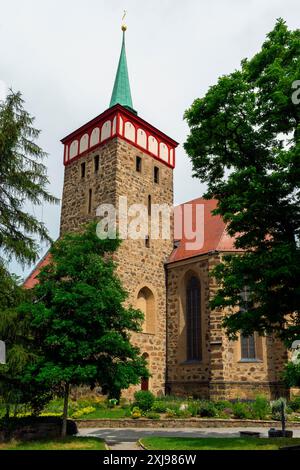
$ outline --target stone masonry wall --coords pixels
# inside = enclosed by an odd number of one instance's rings
[[[219,254],[212,255],[168,265],[168,299],[167,322],[168,345],[167,350],[167,384],[170,393],[181,395],[194,395],[212,399],[251,399],[259,394],[263,394],[272,398],[282,395],[286,395],[286,391],[281,381],[280,375],[287,356],[286,351],[280,341],[269,338],[263,338],[256,335],[257,355],[257,360],[249,361],[241,361],[241,348],[240,341],[229,341],[221,325],[225,313],[223,309],[210,310],[209,301],[214,295],[218,287],[215,279],[208,275],[219,261]],[[185,313],[185,274],[191,271],[196,274],[201,282],[202,290],[202,340],[203,360],[197,363],[193,362],[189,364],[184,360],[186,348]]]
[[[147,154],[140,151],[120,138],[116,138],[69,165],[65,167],[65,178],[63,194],[61,220],[61,233],[79,229],[90,220],[95,217],[96,210],[99,205],[105,203],[110,203],[118,208],[119,196],[127,196],[128,207],[132,204],[143,204],[147,207],[149,194],[153,204],[173,204],[173,177],[172,170]],[[118,266],[117,270],[124,287],[129,293],[128,303],[136,307],[138,294],[141,289],[146,287],[153,293],[155,310],[154,319],[155,324],[151,329],[151,333],[136,333],[132,335],[132,340],[148,358],[151,375],[148,387],[156,394],[162,394],[165,390],[166,326],[166,292],[164,263],[173,249],[173,239],[163,240],[150,240],[150,248],[145,247],[145,240],[127,240],[123,241],[115,257]],[[99,155],[100,159],[99,171],[95,174],[94,167],[94,155]],[[140,173],[136,171],[136,155],[142,158],[142,169]],[[159,184],[153,181],[154,166],[159,167]],[[92,188],[92,211],[88,214],[88,196]],[[81,165],[84,161],[86,165],[85,177],[81,178]],[[141,386],[133,387],[125,394],[131,397],[133,392]]]
[[[164,265],[173,248],[172,238],[167,240],[154,240],[150,238],[150,248],[145,247],[145,240],[127,240],[122,243],[117,254],[118,272],[125,288],[129,293],[128,302],[136,307],[138,294],[146,286],[154,295],[155,314],[154,323],[150,329],[151,333],[143,332],[132,336],[133,341],[148,358],[149,369],[152,375],[149,382],[149,389],[156,394],[165,394],[166,338],[166,294],[165,271]],[[129,205],[137,203],[148,205],[148,196],[151,196],[152,204],[173,204],[173,173],[171,169],[157,161],[150,156],[141,152],[126,142],[120,140],[118,144],[117,179],[116,196],[127,196]],[[135,171],[136,156],[140,156],[142,160],[142,168],[141,173]],[[154,166],[159,167],[159,184],[153,182]],[[129,391],[130,396],[134,390],[141,387],[132,387]]]

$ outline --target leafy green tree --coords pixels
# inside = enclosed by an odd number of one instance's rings
[[[300,336],[299,289],[300,268],[299,235],[300,125],[300,105],[292,97],[300,76],[300,30],[290,31],[283,20],[279,18],[274,28],[268,35],[260,51],[251,59],[242,60],[240,69],[220,78],[216,85],[212,86],[203,98],[196,99],[185,115],[190,128],[190,133],[185,144],[185,148],[193,163],[194,176],[206,183],[208,188],[205,197],[218,199],[218,205],[215,214],[220,214],[227,225],[229,234],[235,238],[235,248],[245,251],[243,255],[225,257],[213,272],[221,286],[211,304],[213,308],[228,307],[230,314],[224,319],[224,326],[229,336],[235,338],[239,330],[247,335],[255,331],[269,334],[274,333],[289,344]],[[246,300],[240,293],[246,285],[250,294]]]
[[[118,240],[100,240],[96,234],[96,226],[94,222],[81,233],[67,234],[56,242],[51,249],[51,263],[43,268],[39,276],[39,282],[33,290],[33,302],[23,305],[22,312],[31,316],[31,325],[35,338],[35,343],[39,350],[40,360],[32,364],[24,378],[25,382],[35,380],[50,389],[62,389],[64,397],[63,426],[62,435],[65,435],[70,386],[75,385],[86,384],[92,387],[98,384],[113,398],[119,398],[121,389],[126,388],[131,384],[138,384],[141,377],[148,375],[145,360],[140,354],[139,350],[130,343],[130,332],[139,331],[143,316],[141,312],[124,306],[127,295],[115,273],[115,265],[111,256],[120,244]]]
[[[300,387],[300,351],[298,354],[298,359],[293,361],[290,361],[286,364],[283,376],[285,382],[288,387]]]
[[[33,127],[33,119],[23,107],[23,101],[20,93],[10,92],[5,101],[0,101],[0,251],[0,260],[2,254],[8,257],[15,256],[21,263],[35,261],[38,253],[38,245],[35,239],[36,235],[42,240],[49,240],[48,232],[44,224],[26,210],[24,205],[29,202],[35,205],[42,204],[44,200],[49,203],[54,203],[58,200],[49,194],[46,188],[48,183],[46,168],[42,162],[46,155],[36,142],[40,132]]]
[[[0,264],[0,338],[5,341],[7,352],[6,364],[0,366],[0,400],[6,405],[6,416],[9,417],[12,404],[16,409],[19,404],[28,404],[35,412],[39,411],[50,397],[49,392],[44,390],[33,380],[24,387],[23,378],[26,367],[36,360],[36,355],[28,317],[22,315],[18,312],[17,308],[19,304],[30,298],[30,292],[23,289],[20,284],[20,280],[15,275],[10,275],[4,266]]]
[[[39,413],[47,402],[51,399],[53,394],[51,390],[47,389],[41,384],[35,381],[33,377],[27,381],[26,386],[24,386],[24,377],[27,372],[28,367],[32,367],[34,363],[38,360],[38,356],[30,329],[30,322],[28,316],[24,316],[19,314],[16,308],[5,310],[0,317],[0,336],[5,340],[7,352],[6,364],[0,366],[0,400],[5,404],[6,410],[6,417],[9,417],[12,406],[17,409],[19,405],[27,405],[35,413]]]
[[[0,261],[0,287],[1,285],[0,292],[0,319],[1,317],[1,312],[6,309],[13,307],[19,304],[24,298],[24,292],[20,285],[20,280],[16,275],[10,274],[5,265]]]

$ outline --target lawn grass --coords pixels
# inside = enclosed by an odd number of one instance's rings
[[[293,446],[300,445],[300,438],[276,438],[272,439],[264,438],[190,438],[158,437],[142,438],[141,443],[149,450],[277,450],[281,447],[295,445]]]
[[[127,410],[120,408],[105,409],[101,408],[95,408],[97,409],[93,412],[88,414],[83,415],[78,419],[117,419],[124,418],[126,415]]]
[[[8,443],[0,443],[0,450],[105,450],[105,444],[103,440],[97,438],[87,437],[67,437],[64,439],[57,439],[34,441],[24,442],[12,441]]]

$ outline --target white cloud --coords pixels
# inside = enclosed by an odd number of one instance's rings
[[[7,92],[7,87],[6,83],[2,80],[0,80],[0,101],[4,100],[6,98]]]

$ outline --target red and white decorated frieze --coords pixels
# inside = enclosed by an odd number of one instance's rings
[[[115,105],[88,123],[61,140],[64,145],[64,164],[66,165],[83,156],[90,151],[104,144],[112,138],[119,137],[129,142],[142,151],[152,156],[156,159],[173,168],[175,167],[175,149],[178,143],[139,117],[120,105]]]

